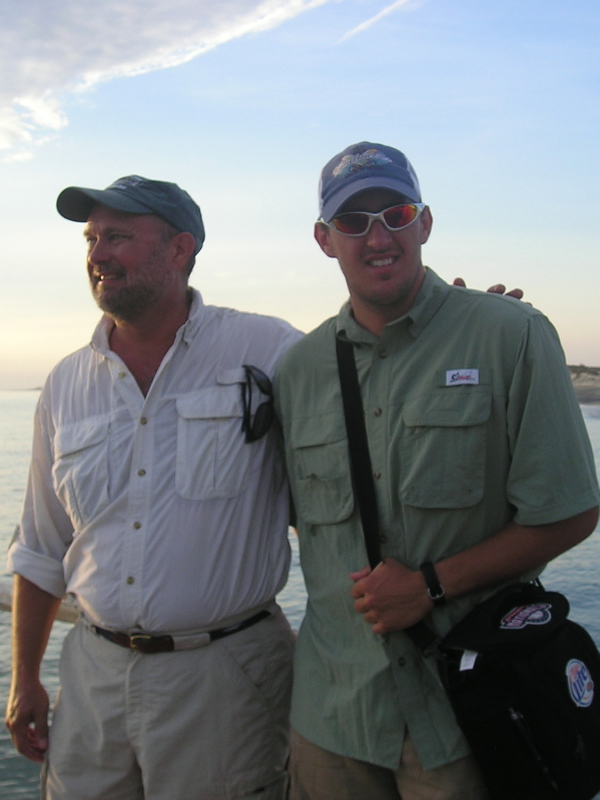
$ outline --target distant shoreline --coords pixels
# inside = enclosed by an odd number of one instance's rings
[[[596,404],[600,405],[600,367],[588,367],[584,365],[569,365],[568,367],[571,373],[573,384],[577,398],[580,404]],[[32,387],[27,389],[13,390],[16,391],[41,391],[41,387]]]
[[[569,365],[574,388],[578,400],[580,404],[600,404],[600,367],[589,367],[582,365],[575,366]]]

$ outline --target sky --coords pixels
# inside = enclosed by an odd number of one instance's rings
[[[55,210],[56,195],[68,185],[101,188],[130,173],[176,182],[200,203],[208,236],[191,279],[207,302],[283,317],[306,332],[337,311],[348,295],[338,266],[323,255],[312,238],[320,168],[347,145],[364,140],[392,145],[406,153],[417,171],[425,200],[432,209],[435,227],[423,253],[425,262],[448,281],[459,275],[477,289],[498,282],[523,288],[527,299],[550,318],[559,331],[568,363],[600,367],[600,129],[600,4],[595,0],[566,4],[557,0],[290,0],[103,0],[94,4],[76,0],[2,0],[0,18],[0,390],[38,387],[57,360],[88,342],[99,315],[88,289],[82,225],[62,219]]]

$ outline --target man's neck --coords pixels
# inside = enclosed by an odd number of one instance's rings
[[[146,395],[162,361],[174,342],[177,332],[187,321],[192,294],[188,292],[182,302],[175,305],[171,304],[168,309],[157,309],[150,311],[135,321],[116,320],[109,337],[109,348],[120,357],[130,370],[144,395]]]
[[[410,311],[414,305],[426,275],[425,268],[419,274],[412,287],[410,292],[400,298],[395,302],[372,301],[355,295],[350,290],[350,300],[353,317],[359,325],[380,338],[386,326],[399,319]]]

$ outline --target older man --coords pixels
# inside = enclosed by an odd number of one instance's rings
[[[423,619],[441,635],[503,582],[536,576],[546,562],[581,541],[595,528],[599,495],[591,449],[557,336],[549,322],[532,307],[490,294],[452,288],[422,263],[421,250],[432,232],[432,214],[423,201],[415,172],[403,153],[384,145],[362,141],[335,156],[322,171],[320,216],[314,235],[323,252],[340,263],[351,298],[339,313],[291,348],[278,365],[276,389],[285,442],[289,477],[297,511],[302,563],[309,600],[297,647],[292,714],[292,800],[483,800],[487,793],[440,684],[434,659],[423,657],[404,630]],[[370,569],[350,470],[335,341],[350,342],[357,366],[379,516],[382,562]]]
[[[88,346],[65,358],[51,373],[42,392],[36,414],[32,464],[22,520],[10,549],[9,562],[14,573],[14,676],[6,719],[17,749],[33,761],[45,761],[45,796],[48,800],[147,799],[182,800],[249,798],[284,798],[292,643],[290,628],[273,599],[286,580],[289,560],[287,491],[277,431],[271,427],[272,399],[269,378],[279,356],[300,334],[280,320],[204,305],[198,292],[188,287],[188,276],[205,238],[200,210],[190,196],[174,184],[129,175],[103,190],[70,187],[59,194],[58,210],[65,218],[86,223],[87,267],[92,293],[104,314]],[[39,666],[57,607],[65,591],[74,595],[82,611],[81,620],[66,637],[61,662],[61,688],[48,737],[48,698],[39,678]]]

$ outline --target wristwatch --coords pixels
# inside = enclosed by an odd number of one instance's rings
[[[422,571],[427,587],[427,593],[429,597],[433,602],[435,606],[441,606],[445,604],[446,600],[445,595],[445,591],[439,580],[436,570],[431,562],[425,562],[420,565],[420,570]]]

